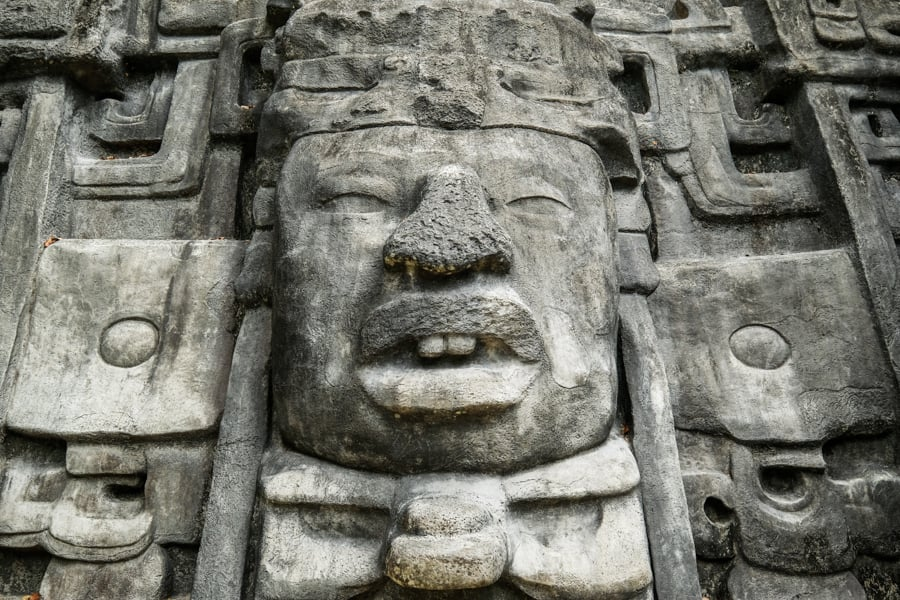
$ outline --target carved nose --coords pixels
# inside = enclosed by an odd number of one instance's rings
[[[451,275],[468,271],[509,272],[512,259],[512,244],[508,235],[491,214],[478,176],[472,169],[457,165],[447,165],[427,176],[418,208],[402,222],[385,244],[383,254],[385,266],[389,268],[414,268],[433,275]]]

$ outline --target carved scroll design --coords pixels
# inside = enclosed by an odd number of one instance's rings
[[[812,213],[821,209],[808,169],[786,167],[782,172],[742,172],[736,167],[734,150],[743,148],[765,150],[773,146],[791,146],[794,137],[783,121],[787,116],[781,107],[764,104],[759,118],[749,119],[741,117],[736,111],[727,74],[720,70],[703,70],[684,76],[691,94],[689,111],[693,135],[689,152],[667,155],[668,165],[679,175],[692,200],[692,207],[698,215],[710,218],[735,218]]]
[[[850,116],[854,136],[857,144],[868,163],[876,193],[882,200],[883,207],[895,239],[900,238],[900,89],[885,87],[873,88],[858,86],[844,86],[839,89]]]
[[[159,152],[150,157],[115,160],[76,159],[73,169],[73,182],[76,186],[76,195],[81,197],[117,198],[184,195],[197,191],[202,181],[202,169],[207,147],[209,114],[215,61],[186,61],[180,65],[174,81],[174,91],[166,127]]]

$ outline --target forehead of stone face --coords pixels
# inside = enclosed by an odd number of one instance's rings
[[[850,259],[844,251],[827,251],[803,254],[659,265],[661,281],[650,301],[675,401],[675,422],[680,429],[729,434],[738,440],[752,442],[816,442],[846,434],[880,433],[896,422],[896,385]]]
[[[146,242],[61,240],[45,250],[40,260],[34,300],[16,360],[17,375],[8,378],[4,396],[8,403],[7,427],[26,433],[70,438],[106,436],[149,437],[210,430],[217,424],[221,411],[233,343],[233,294],[230,283],[236,276],[242,256],[242,244],[233,242]]]
[[[278,203],[292,206],[297,198],[369,191],[389,202],[405,204],[401,208],[412,210],[419,201],[419,190],[423,177],[445,165],[456,164],[472,168],[489,194],[501,201],[537,196],[557,196],[591,202],[609,208],[608,221],[613,219],[611,195],[601,159],[587,145],[563,137],[524,129],[501,129],[466,131],[452,131],[415,127],[383,127],[344,133],[309,136],[299,141],[283,171]],[[352,152],[353,160],[345,158]]]

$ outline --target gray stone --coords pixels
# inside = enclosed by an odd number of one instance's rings
[[[848,257],[843,250],[792,256],[709,262],[697,261],[660,268],[662,284],[651,298],[651,308],[661,332],[661,343],[676,404],[675,421],[679,428],[728,434],[747,442],[803,442],[820,441],[848,433],[886,431],[896,420],[894,376],[878,342],[866,304],[859,292]],[[755,332],[765,331],[767,339],[750,349],[743,340]],[[768,344],[774,345],[777,360],[769,356]],[[680,352],[681,347],[692,347],[691,353]]]
[[[612,202],[601,168],[587,145],[527,130],[444,132],[422,128],[388,127],[300,139],[288,161],[279,190],[275,251],[273,387],[275,404],[282,415],[280,430],[290,444],[342,463],[407,472],[441,468],[509,470],[538,458],[555,458],[592,446],[608,433],[613,415],[615,311],[616,291],[612,235],[606,223]],[[444,164],[491,165],[480,170],[480,180],[497,207],[495,219],[506,231],[514,247],[509,274],[496,273],[470,258],[452,268],[460,273],[433,281],[425,270],[396,271],[385,264],[383,249],[392,231],[406,218],[417,222],[416,188],[422,177]],[[417,336],[456,334],[478,337],[478,347],[464,368],[420,362]],[[408,331],[391,306],[415,307],[428,324]],[[490,424],[470,417],[486,410],[484,398],[495,398],[506,407]],[[346,151],[357,152],[359,164],[316,160],[314,156],[337,156]],[[313,279],[328,282],[329,296],[299,282]],[[349,426],[356,432],[351,438],[335,437],[331,432]],[[493,332],[488,318],[503,315],[504,327]],[[512,149],[513,137],[522,148],[541,148],[540,155]],[[441,309],[456,301],[464,308],[451,316]],[[560,163],[542,163],[550,146]],[[420,421],[436,422],[423,439]],[[569,242],[565,250],[556,244],[563,235]],[[423,245],[437,242],[423,231]],[[523,180],[515,176],[523,170],[534,174]],[[579,249],[571,260],[566,258],[577,243]],[[377,146],[377,153],[358,149]],[[553,279],[537,275],[555,272]]]
[[[696,576],[695,549],[688,528],[688,507],[682,482],[674,475],[680,471],[672,410],[664,364],[658,349],[658,343],[646,299],[637,294],[625,294],[621,303],[623,355],[631,399],[634,424],[635,452],[645,484],[642,494],[654,563],[655,589],[659,596],[678,598],[696,598],[700,592]]]
[[[809,577],[800,577],[758,570],[744,564],[739,563],[733,570],[728,582],[729,591],[735,600],[753,600],[761,598],[789,597],[796,598],[821,598],[831,600],[862,600],[868,597],[862,587],[852,574],[846,572],[827,576]]]
[[[893,0],[212,0],[0,0],[0,598],[263,599],[641,599],[900,598],[900,473],[897,416],[900,333],[900,18]]]
[[[232,242],[100,242],[60,241],[45,250],[38,270],[36,294],[29,325],[23,330],[21,359],[3,394],[7,401],[6,426],[31,434],[76,437],[106,435],[156,436],[210,431],[218,424],[233,339],[230,332],[233,295],[229,282],[234,279],[243,244]],[[130,346],[114,356],[112,364],[103,359],[111,327],[122,327],[123,319],[139,319],[145,334],[152,326],[159,338],[158,344],[143,349],[154,354],[135,366],[127,359]]]
[[[644,535],[633,535],[644,518],[635,490],[639,480],[636,463],[625,442],[617,437],[587,453],[503,477],[452,474],[397,477],[347,469],[300,455],[271,454],[267,459],[262,478],[266,502],[258,590],[260,598],[347,598],[373,588],[380,595],[388,577],[406,588],[436,590],[478,588],[502,580],[537,598],[646,597],[650,580],[650,562]]]
[[[245,316],[236,345],[212,475],[210,497],[206,507],[206,515],[192,596],[194,600],[240,598],[246,554],[246,545],[256,493],[256,484],[266,432],[268,377],[266,372],[271,335],[271,317],[268,308],[257,308]]]
[[[109,563],[99,563],[71,562],[55,558],[50,564],[40,588],[40,595],[44,598],[65,598],[75,600],[101,599],[106,600],[161,600],[165,598],[168,585],[168,567],[166,553],[158,546],[153,546],[141,555],[128,561]]]
[[[0,7],[0,37],[58,37],[68,32],[73,23],[74,2],[66,0],[61,1],[49,0],[9,0]]]
[[[215,66],[214,61],[185,61],[180,67],[173,84],[170,115],[158,152],[146,157],[126,158],[110,155],[98,157],[78,157],[74,162],[72,179],[79,197],[122,198],[148,196],[177,196],[196,191],[199,185],[208,133],[209,106],[212,98],[212,82]]]

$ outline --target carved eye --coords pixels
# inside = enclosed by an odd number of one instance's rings
[[[768,499],[782,510],[793,511],[800,510],[808,505],[813,499],[813,491],[810,479],[811,473],[795,468],[775,466],[760,468],[759,477],[760,487]]]
[[[562,201],[548,196],[530,196],[519,198],[512,200],[505,205],[519,212],[530,214],[547,215],[555,215],[559,216],[571,211],[570,207]]]
[[[376,213],[384,211],[387,207],[387,203],[375,196],[361,193],[347,193],[334,196],[322,202],[319,208],[326,212],[350,214]]]

